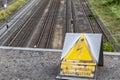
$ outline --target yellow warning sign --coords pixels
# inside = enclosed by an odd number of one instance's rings
[[[93,56],[92,55],[90,48],[85,35],[83,33],[81,36],[75,44],[69,51],[65,57],[64,56],[64,60],[74,60],[87,61],[91,61],[95,60]]]
[[[90,47],[87,40],[86,36],[83,34],[81,36],[76,42],[72,48],[71,48],[63,59],[61,63],[61,69],[60,74],[63,75],[72,76],[87,77],[93,78],[95,75],[94,75],[96,68],[96,60],[94,58],[90,49]]]

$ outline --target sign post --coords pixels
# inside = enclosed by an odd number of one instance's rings
[[[100,34],[85,34],[73,33],[75,34],[71,33],[67,33],[66,36],[65,40],[62,54],[61,59],[61,63],[60,67],[59,74],[57,77],[57,78],[64,79],[74,79],[78,78],[76,79],[92,80],[96,80],[96,74],[97,66],[101,65],[102,67],[103,65],[103,53],[101,47],[102,49],[102,35]]]
[[[7,0],[2,0],[2,6],[4,9],[4,15],[6,24],[6,26],[7,30],[9,26],[8,25],[7,17],[5,15],[6,14],[5,11],[7,7]]]

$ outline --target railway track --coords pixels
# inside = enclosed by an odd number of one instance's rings
[[[38,38],[39,38],[34,45],[36,45],[36,47],[45,48],[50,48],[51,47],[52,39],[52,38],[54,31],[53,32],[55,25],[57,16],[59,9],[60,4],[60,0],[53,0],[48,10],[49,10],[44,21],[42,25],[42,29],[41,30]]]
[[[71,13],[70,8],[71,10],[70,6],[71,8],[70,4],[70,0],[66,0],[66,26],[65,33],[70,32],[71,32]]]
[[[82,6],[82,7],[84,10],[84,12],[88,19],[88,21],[93,32],[94,33],[102,33],[103,35],[103,37],[104,41],[108,41],[109,40],[106,34],[101,27],[102,27],[98,22],[96,19],[97,18],[93,16],[92,12],[89,7],[86,3],[86,0],[80,0],[80,2]],[[90,15],[92,15],[93,19],[91,19]]]
[[[53,36],[57,19],[57,17],[59,10],[60,4],[60,0],[41,0],[41,2],[34,8],[36,9],[30,18],[17,30],[13,33],[9,39],[4,42],[6,43],[2,45],[6,46],[23,47],[30,47],[47,48],[51,48],[52,46]],[[72,0],[66,0],[65,9],[65,25],[64,30],[62,36],[65,37],[65,33],[70,32],[76,33],[81,32],[78,30],[83,30],[81,29],[79,29],[84,27],[85,25],[87,29],[84,29],[85,30],[87,30],[92,33],[102,33],[104,38],[104,41],[110,41],[110,38],[112,41],[110,42],[114,43],[114,40],[112,40],[112,37],[107,37],[111,35],[107,33],[106,32],[103,27],[103,25],[101,25],[96,17],[93,19],[92,20],[89,16],[92,12],[88,5],[86,0],[77,0],[81,3],[76,4],[81,6],[79,7],[82,14],[83,15],[79,14],[83,17],[79,20],[85,19],[82,21],[85,22],[80,28],[78,24],[78,20],[76,18],[76,14],[77,14],[75,10],[77,9],[75,7],[76,3],[74,6],[74,1]],[[36,31],[36,26],[39,27],[37,29]],[[47,5],[48,7],[47,11],[46,12]],[[43,13],[45,13],[45,16],[43,16]],[[116,46],[115,46],[117,50],[117,48],[120,49]],[[33,33],[34,35],[36,37],[33,37]],[[39,25],[39,26],[37,25],[38,23]],[[31,41],[28,40],[30,39]],[[86,31],[82,31],[84,32]],[[48,5],[49,4],[51,5]],[[34,34],[35,33],[37,34]]]
[[[72,18],[73,30],[74,33],[80,32],[78,30],[78,27],[76,23],[76,15],[73,3],[73,0],[71,0],[71,8],[72,14]]]
[[[25,46],[27,42],[27,41],[34,30],[36,28],[34,26],[37,24],[41,17],[45,9],[49,2],[50,1],[45,0],[41,2],[40,3],[39,5],[38,3],[38,7],[37,5],[35,12],[33,14],[25,24],[23,24],[22,28],[21,28],[16,31],[19,31],[15,33],[17,34],[13,33],[15,34],[11,36],[11,39],[10,39],[3,45],[8,46],[10,46],[19,47],[17,46],[21,47]],[[41,3],[43,4],[41,5],[40,5]]]
[[[79,25],[83,24],[84,25],[80,26],[80,29],[79,30],[83,33],[87,33],[85,32],[89,33],[93,33],[93,29],[92,31],[91,26],[88,19],[86,14],[82,6],[82,4],[83,3],[79,2],[79,9],[80,7],[79,11],[83,14],[79,14],[78,18],[79,17],[83,19],[79,19],[79,23],[81,23]],[[85,28],[85,29],[84,30],[84,28]]]
[[[120,51],[120,48],[116,43],[111,35],[107,30],[108,29],[105,29],[104,25],[102,25],[101,21],[97,19],[96,15],[95,17],[87,3],[87,0],[79,0],[83,3],[85,4],[82,4],[83,8],[85,11],[85,12],[88,17],[88,19],[90,23],[92,29],[94,33],[102,33],[103,35],[103,39],[104,41],[108,41],[108,42],[112,43],[116,51]],[[95,19],[90,19],[90,17],[89,17],[91,13],[93,14],[94,18]]]

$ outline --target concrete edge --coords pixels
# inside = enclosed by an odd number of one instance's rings
[[[62,50],[58,49],[51,49],[39,48],[31,48],[19,47],[12,47],[4,46],[0,46],[0,49],[8,49],[15,50],[19,50],[32,51],[45,51],[58,52],[62,52]]]
[[[104,55],[108,55],[115,56],[120,56],[120,52],[104,52]]]
[[[52,49],[38,48],[33,48],[19,47],[14,47],[4,46],[0,46],[0,49],[8,49],[15,50],[19,50],[32,51],[45,51],[58,52],[62,52],[62,49]],[[115,56],[120,56],[120,52],[104,52],[104,56],[108,56],[106,55],[110,56],[108,55]]]

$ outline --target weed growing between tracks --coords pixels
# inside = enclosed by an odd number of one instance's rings
[[[113,45],[109,42],[104,42],[103,45],[103,51],[112,52],[114,52],[115,51]]]
[[[96,14],[102,21],[110,32],[115,40],[120,47],[120,1],[118,0],[87,0],[89,3],[91,7]]]
[[[88,15],[90,19],[95,19],[95,15],[92,13],[91,13]]]
[[[0,11],[0,22],[6,21],[5,20],[6,18],[11,16],[16,10],[24,5],[28,0],[16,0],[15,2],[7,7],[7,9],[3,10]]]

